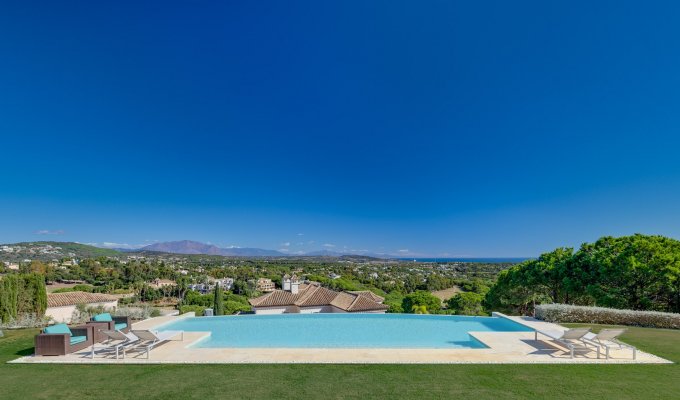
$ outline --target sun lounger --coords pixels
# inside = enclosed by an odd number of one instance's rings
[[[575,342],[580,342],[587,347],[587,343],[584,341],[584,337],[589,333],[591,328],[576,328],[572,329],[569,329],[565,331],[549,330],[535,330],[535,340],[538,340],[538,335],[539,333],[550,338],[555,341],[567,347],[570,351],[570,357],[574,358]]]
[[[184,331],[160,331],[162,332],[146,330],[133,330],[132,333],[139,338],[139,342],[135,344],[132,348],[140,348],[146,352],[146,358],[149,359],[149,351],[159,344],[180,336],[180,341],[183,341]]]
[[[114,350],[116,359],[118,359],[121,351],[124,359],[125,357],[125,349],[133,345],[140,340],[138,337],[131,333],[125,333],[121,331],[111,331],[105,330],[100,332],[108,339],[100,344],[95,343],[92,347],[91,354],[91,358],[94,358],[96,350]]]
[[[113,316],[109,313],[102,313],[94,316],[86,324],[94,326],[95,338],[95,342],[102,342],[108,339],[105,334],[100,333],[105,330],[115,330],[122,331],[126,333],[130,332],[131,324],[131,319],[127,316]]]
[[[610,348],[615,347],[620,349],[627,348],[632,350],[634,361],[636,358],[636,353],[637,349],[633,346],[624,343],[619,341],[618,337],[624,333],[627,329],[603,329],[597,334],[590,332],[584,336],[584,340],[598,347],[598,358],[600,358],[600,350],[603,346],[606,350],[606,359],[610,359]]]

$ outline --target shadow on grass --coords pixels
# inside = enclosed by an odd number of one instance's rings
[[[30,348],[26,348],[18,350],[15,354],[15,355],[20,356],[29,356],[33,354],[34,354],[34,347],[28,347]]]

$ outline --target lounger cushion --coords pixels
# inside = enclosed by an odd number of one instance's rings
[[[108,322],[113,320],[111,315],[109,314],[111,313],[101,313],[103,314],[98,314],[93,317],[93,321],[102,322]]]
[[[122,330],[128,327],[126,323],[118,323],[116,324],[115,325],[115,330]]]
[[[71,331],[66,324],[54,324],[56,325],[49,326],[44,329],[44,333],[51,334],[67,334],[72,337],[72,333]]]
[[[72,336],[70,339],[70,345],[74,345],[80,343],[81,343],[87,340],[87,337],[85,336]]]

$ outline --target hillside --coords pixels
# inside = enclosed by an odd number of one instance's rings
[[[61,242],[40,241],[36,242],[25,242],[10,244],[0,244],[0,261],[18,262],[24,260],[36,260],[47,261],[55,259],[70,258],[84,259],[85,258],[93,258],[107,256],[120,256],[121,252],[110,249],[106,249],[78,243],[70,242]]]

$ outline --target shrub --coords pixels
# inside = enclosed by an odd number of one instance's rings
[[[196,317],[197,316],[202,316],[204,315],[204,311],[206,307],[197,305],[182,305],[184,306],[180,306],[179,310],[180,314],[182,314],[190,312],[195,312]]]
[[[434,313],[438,312],[441,308],[441,300],[429,292],[425,291],[416,291],[416,292],[406,295],[402,301],[402,307],[403,311],[408,312],[415,312],[420,309],[420,306],[424,306],[428,313]]]
[[[615,309],[599,307],[577,306],[561,304],[543,304],[535,306],[535,314],[536,318],[550,322],[557,322],[566,323],[570,322],[636,326],[658,328],[680,329],[680,314],[650,311],[640,311]]]
[[[155,312],[156,308],[146,305],[138,307],[120,307],[115,311],[114,315],[119,316],[128,316],[133,319],[138,320],[143,320],[152,317]]]
[[[182,304],[187,305],[198,305],[202,306],[206,308],[213,306],[214,297],[213,294],[209,294],[203,295],[196,291],[188,290],[185,295],[184,300],[183,298]]]
[[[224,313],[225,315],[230,314],[234,314],[238,312],[246,312],[251,311],[251,306],[249,305],[244,305],[243,303],[235,301],[228,300],[223,303],[224,309]]]
[[[47,325],[50,319],[49,317],[35,315],[37,314],[23,314],[16,318],[11,319],[6,322],[0,322],[0,329],[15,329],[32,328],[43,327]],[[2,336],[0,333],[0,337]]]
[[[88,321],[92,316],[108,311],[102,306],[89,307],[85,304],[77,304],[76,309],[72,314],[71,321],[73,323],[83,323]]]
[[[471,292],[465,292],[463,293],[459,293],[447,300],[447,306],[458,315],[484,315],[484,310],[482,304],[484,297],[482,294]]]

